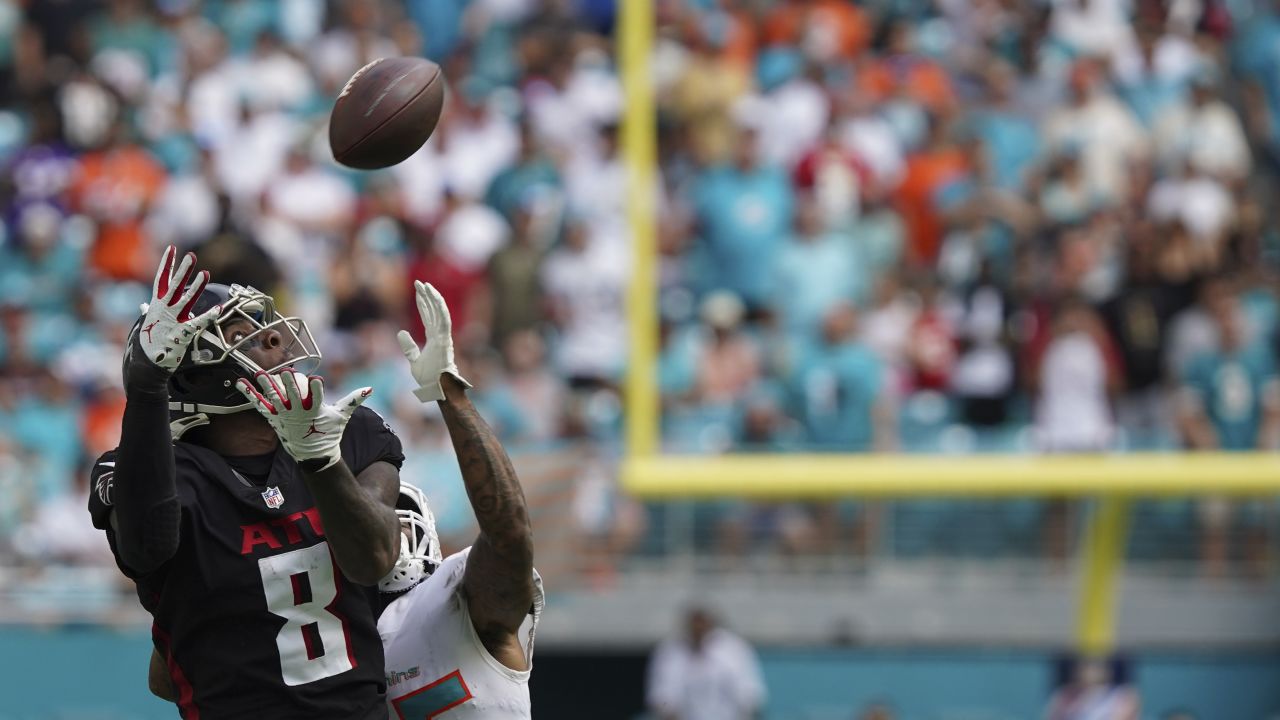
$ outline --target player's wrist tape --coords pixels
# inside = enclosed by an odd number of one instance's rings
[[[442,378],[447,375],[452,377],[467,389],[471,389],[473,386],[457,372],[453,370],[443,370],[434,383],[423,385],[413,391],[415,396],[422,402],[441,401],[445,400],[445,395]]]
[[[427,402],[443,400],[444,397],[442,388],[438,384],[434,386],[421,386],[413,391],[414,395],[418,398],[420,402],[427,403]]]
[[[167,370],[153,363],[146,359],[141,348],[135,345],[131,348],[125,380],[126,395],[131,398],[162,400],[168,402],[168,383],[171,373]]]

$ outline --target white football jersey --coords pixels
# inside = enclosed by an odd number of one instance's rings
[[[528,681],[530,672],[510,669],[493,658],[482,644],[472,624],[461,586],[470,547],[448,557],[430,576],[387,606],[377,623],[384,647],[389,716],[403,720],[464,720],[481,719],[508,720],[532,718]],[[531,614],[521,629],[526,655],[531,668],[534,635],[544,602],[541,579],[534,571],[535,593]]]

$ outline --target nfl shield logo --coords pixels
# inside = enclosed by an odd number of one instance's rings
[[[284,504],[284,497],[278,487],[271,487],[261,493],[265,503],[270,509],[278,509]]]

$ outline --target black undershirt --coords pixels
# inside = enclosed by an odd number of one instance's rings
[[[267,482],[273,463],[275,455],[275,450],[263,454],[243,456],[224,456],[225,461],[236,471],[245,478],[256,485],[265,486]]]

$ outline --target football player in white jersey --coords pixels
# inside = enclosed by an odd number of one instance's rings
[[[529,719],[532,713],[528,688],[534,636],[544,602],[540,578],[533,572],[534,596],[527,610],[526,630],[519,631],[518,648],[508,648],[502,657],[480,636],[480,627],[471,613],[472,595],[468,595],[465,584],[473,548],[464,549],[443,559],[426,496],[410,483],[402,483],[398,512],[406,539],[399,563],[379,586],[386,604],[378,625],[384,645],[389,718],[460,720],[472,718]]]
[[[414,394],[423,402],[437,401],[452,439],[480,533],[471,547],[442,559],[431,513],[423,492],[403,482],[397,511],[404,535],[400,560],[379,586],[388,603],[377,625],[384,644],[390,718],[413,720],[530,719],[531,713],[528,686],[534,632],[543,604],[542,586],[534,570],[532,536],[524,496],[507,453],[464,393],[469,386],[455,366],[449,311],[439,293],[431,285],[416,282],[416,300],[427,336],[421,350],[405,330],[398,337],[420,388]],[[522,640],[520,629],[528,618],[528,632]]]
[[[397,336],[419,386],[414,394],[423,402],[438,402],[458,457],[463,479],[480,531],[472,546],[443,559],[426,495],[411,485],[402,482],[397,511],[403,534],[401,554],[394,568],[379,584],[384,606],[378,625],[384,648],[389,717],[405,720],[476,720],[528,720],[532,715],[528,688],[534,632],[544,602],[541,583],[534,569],[531,527],[524,496],[507,453],[466,395],[469,385],[455,366],[450,314],[440,294],[430,285],[416,281],[416,302],[426,333],[426,343],[420,349],[405,330]],[[159,657],[153,655],[149,677],[152,693],[169,700],[176,696]]]

